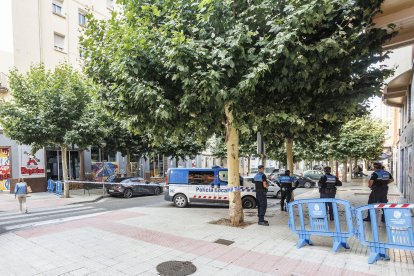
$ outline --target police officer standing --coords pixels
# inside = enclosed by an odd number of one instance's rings
[[[371,192],[368,200],[368,204],[379,203],[387,203],[388,201],[387,197],[388,189],[388,184],[392,183],[394,180],[391,174],[383,169],[382,163],[376,162],[373,165],[375,170],[372,174],[370,179],[367,185],[371,188]],[[370,221],[370,214],[368,211],[368,216],[362,220],[364,221]],[[385,220],[384,213],[383,212],[381,220],[383,223]]]
[[[268,184],[266,175],[264,173],[264,166],[259,164],[258,168],[258,172],[255,176],[253,181],[255,185],[257,203],[258,207],[258,224],[261,225],[265,226],[269,226],[268,220],[264,220],[265,215],[267,207],[267,196]]]
[[[281,190],[281,203],[280,201],[282,211],[287,211],[287,206],[284,206],[284,202],[286,199],[286,203],[290,203],[292,196],[292,191],[298,186],[299,182],[294,180],[296,179],[290,176],[290,171],[286,170],[284,174],[284,175],[279,176],[277,180],[277,183]],[[293,187],[292,183],[295,183],[295,186]]]
[[[335,187],[338,186],[342,186],[342,182],[335,176],[331,174],[331,167],[328,166],[324,168],[325,175],[321,176],[321,177],[318,182],[320,197],[321,198],[335,198],[337,188]],[[326,208],[328,209],[330,220],[333,221],[334,219],[332,203],[328,202],[327,204],[326,202]]]

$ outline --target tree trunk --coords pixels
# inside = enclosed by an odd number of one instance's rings
[[[239,148],[238,139],[239,139],[237,130],[234,126],[233,123],[234,118],[231,110],[229,110],[229,106],[227,104],[225,107],[226,123],[226,139],[227,153],[228,175],[228,180],[229,188],[233,188],[229,193],[229,203],[230,221],[233,226],[239,226],[244,220],[241,198],[241,194],[239,188],[240,184],[239,177],[239,162],[238,158]]]
[[[287,163],[287,167],[290,171],[292,175],[294,173],[293,158],[293,139],[287,138],[285,139],[286,147]]]
[[[263,165],[266,169],[266,164],[267,160],[266,156],[263,154],[261,156],[261,161],[262,161],[261,165]]]
[[[130,154],[129,150],[127,150],[127,160],[126,164],[127,162],[126,167],[127,167],[126,170],[127,177],[130,177],[131,175],[131,165],[130,167],[131,163]]]
[[[251,165],[251,155],[249,155],[248,158],[248,166],[247,164],[248,168],[247,171],[247,175],[250,175]]]
[[[363,166],[363,171],[368,171],[368,160],[366,159],[363,160],[363,165],[364,167]]]
[[[83,181],[85,180],[85,169],[84,150],[80,150],[79,152],[80,160],[80,180]]]
[[[67,145],[63,145],[61,146],[62,156],[62,167],[63,173],[64,191],[64,196],[65,198],[69,198],[69,185],[68,178],[67,159]]]
[[[330,157],[329,160],[329,167],[330,165],[332,172],[334,168],[334,161],[333,157]]]
[[[352,165],[353,161],[351,157],[349,157],[349,162],[348,160],[349,164],[349,179],[352,179],[352,172],[353,170]]]
[[[335,161],[335,173],[336,177],[340,178],[339,177],[339,162],[337,161]]]
[[[347,182],[347,159],[345,158],[342,163],[342,180],[343,182]]]

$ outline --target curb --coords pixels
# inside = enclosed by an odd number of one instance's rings
[[[82,201],[77,202],[73,202],[66,205],[73,205],[87,203],[91,203],[96,202],[104,198],[109,197],[109,195],[102,196],[102,195],[92,200]]]

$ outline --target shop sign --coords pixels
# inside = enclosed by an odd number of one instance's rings
[[[10,152],[10,148],[6,147],[0,147],[0,190],[6,190],[10,187],[7,187],[8,180],[11,176]]]
[[[27,178],[32,178],[45,177],[44,155],[44,151],[42,150],[37,151],[34,155],[33,153],[32,155],[30,147],[26,146],[19,146],[19,173],[20,177]]]

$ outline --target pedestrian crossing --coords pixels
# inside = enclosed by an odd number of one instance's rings
[[[29,210],[29,213],[25,214],[21,214],[20,212],[6,212],[0,213],[0,234],[8,231],[45,225],[81,219],[100,215],[108,212],[106,209],[97,207],[81,205],[69,205],[58,207],[37,209]]]

